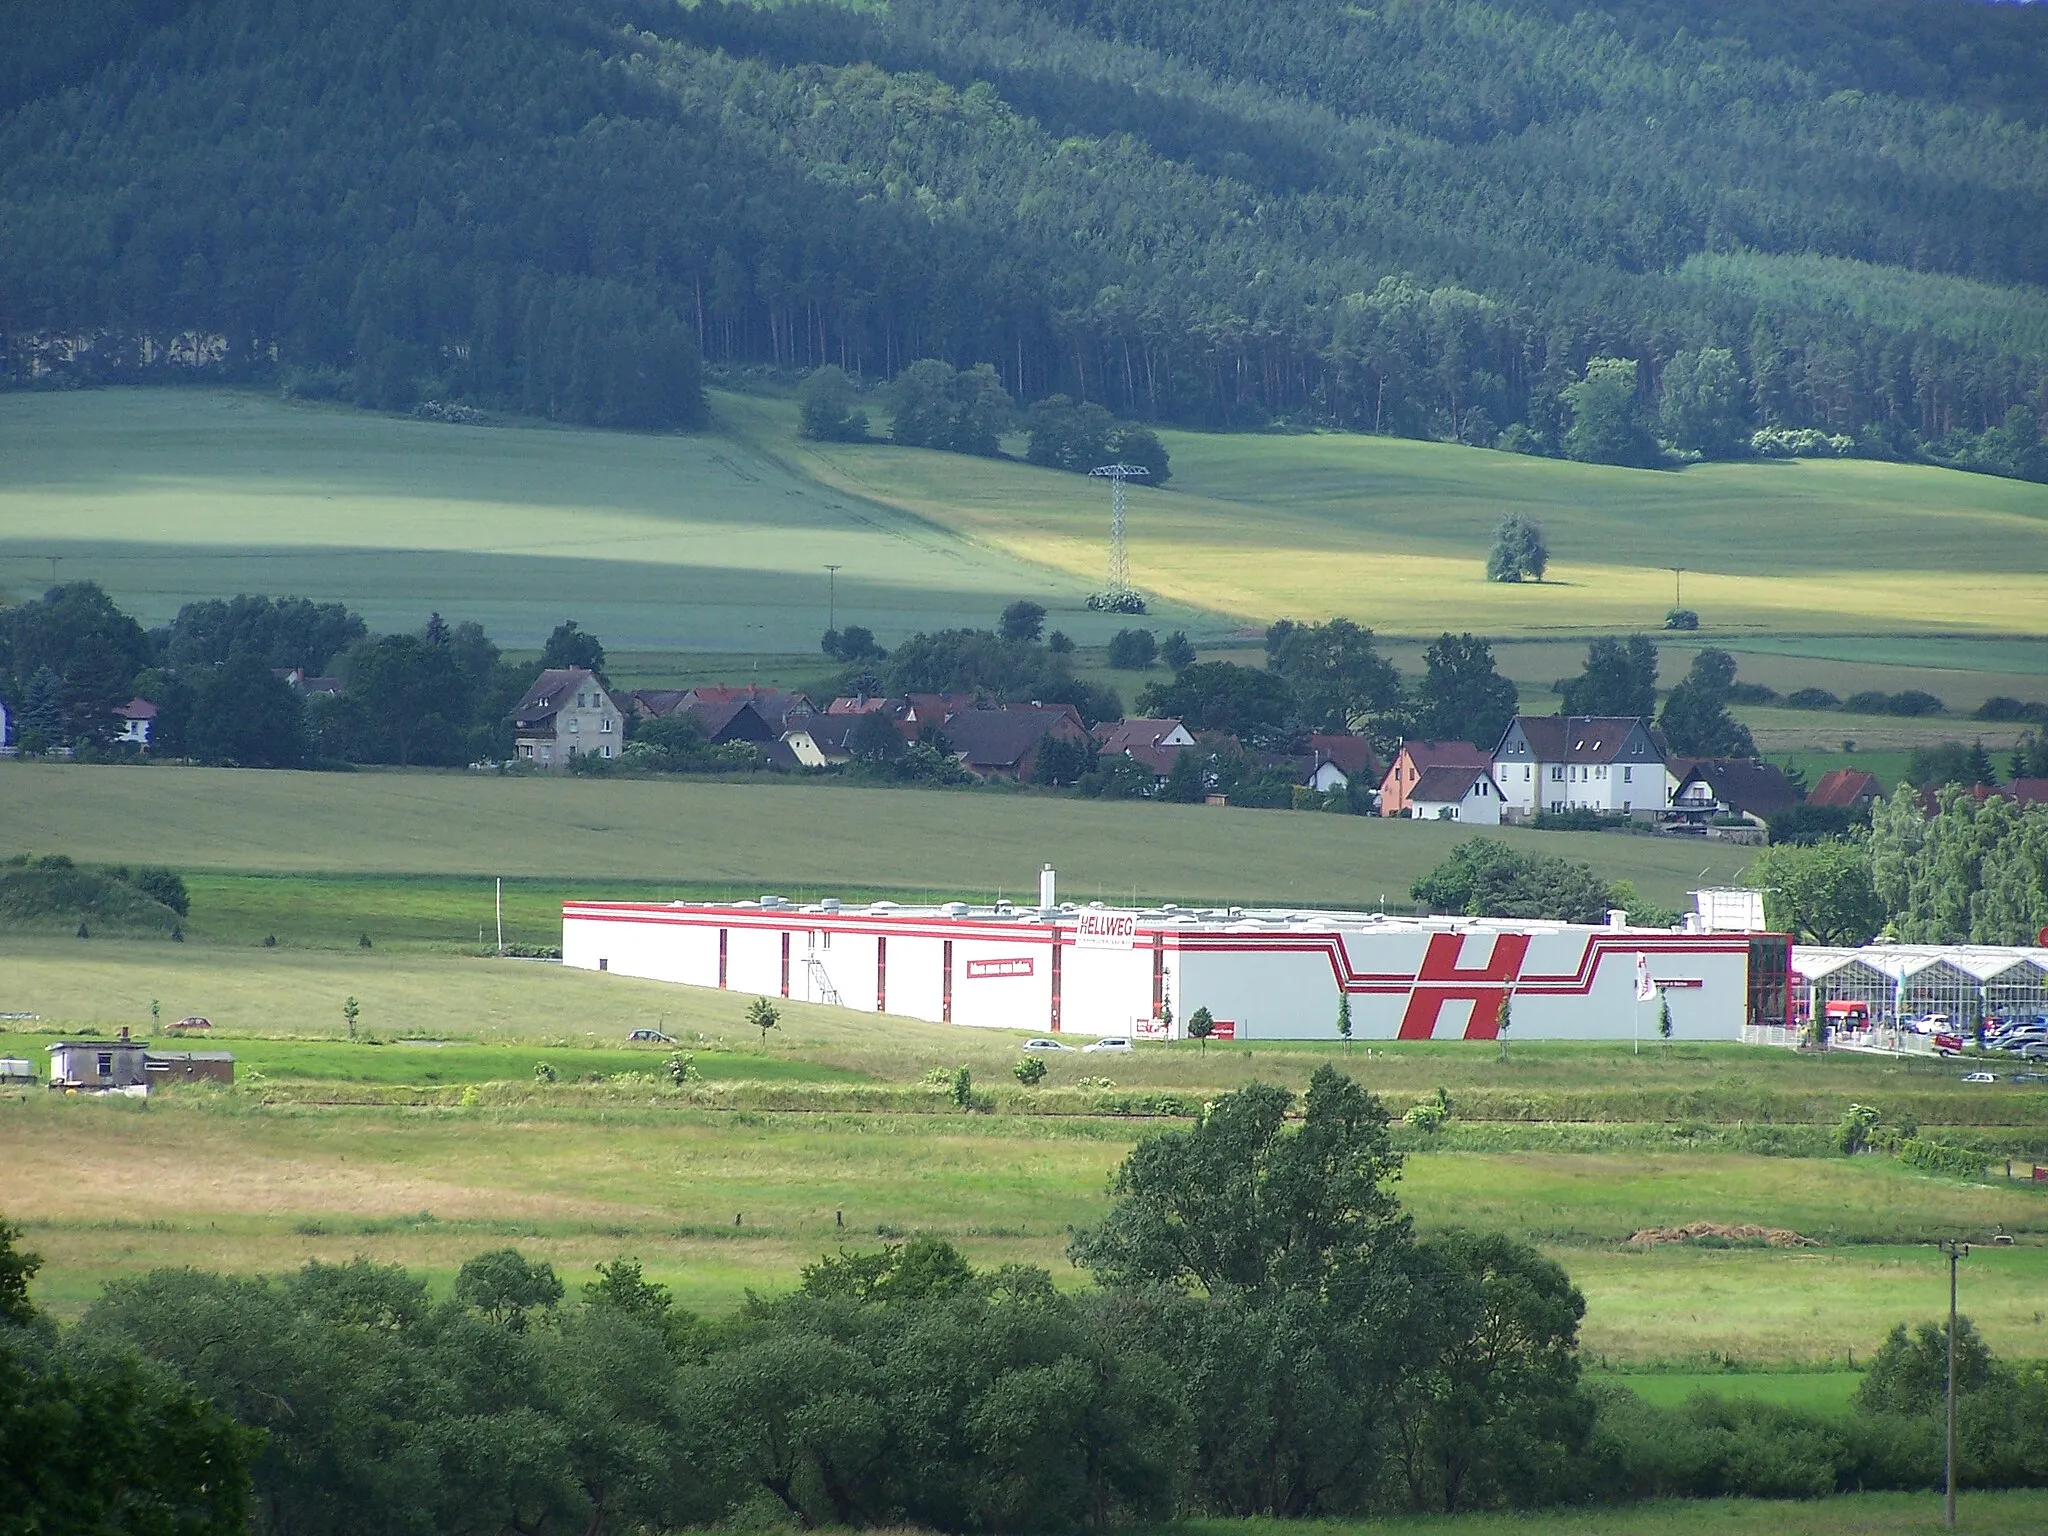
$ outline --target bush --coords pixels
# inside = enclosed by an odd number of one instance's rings
[[[1729,702],[1759,705],[1778,703],[1781,698],[1777,691],[1761,684],[1740,681],[1729,684],[1724,695]]]
[[[1108,649],[1109,666],[1121,670],[1145,670],[1154,666],[1157,656],[1157,641],[1152,631],[1141,629],[1120,630],[1112,639]]]
[[[1815,687],[1797,689],[1786,697],[1785,702],[1789,707],[1806,710],[1819,710],[1834,709],[1840,706],[1841,700],[1829,691]]]
[[[182,917],[189,915],[189,895],[181,876],[169,869],[160,867],[143,867],[129,877],[129,884]]]
[[[1700,626],[1700,619],[1696,611],[1684,608],[1674,608],[1667,613],[1664,622],[1664,629],[1671,631],[1697,631]]]
[[[1921,690],[1909,690],[1893,694],[1877,690],[1863,690],[1850,695],[1841,705],[1847,712],[1905,717],[1922,717],[1942,713],[1945,707],[1939,698]]]

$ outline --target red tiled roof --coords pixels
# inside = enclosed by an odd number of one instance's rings
[[[1824,774],[1806,797],[1806,804],[1823,807],[1850,808],[1864,800],[1883,796],[1881,786],[1874,773],[1859,769],[1834,769]]]

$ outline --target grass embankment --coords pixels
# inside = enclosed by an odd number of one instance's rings
[[[893,892],[899,899],[1030,891],[1043,862],[1057,866],[1065,899],[1348,905],[1404,904],[1410,884],[1473,832],[1453,824],[1305,813],[1058,799],[1034,792],[912,792],[806,780],[739,783],[372,772],[336,775],[163,767],[142,768],[0,763],[0,854],[64,852],[82,863],[150,861],[186,871],[476,876],[461,916],[468,942],[490,917],[490,876],[572,877],[564,886],[587,892],[598,874],[622,882],[673,883],[678,894]],[[1498,835],[1526,850],[1588,861],[1606,878],[1632,880],[1646,897],[1680,907],[1693,885],[1732,881],[1753,857],[1747,848],[1657,837],[1503,829]]]

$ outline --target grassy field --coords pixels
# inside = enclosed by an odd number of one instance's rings
[[[1016,463],[874,446],[801,444],[787,401],[715,394],[713,429],[686,437],[581,432],[527,425],[467,429],[280,402],[255,392],[109,390],[0,399],[0,589],[31,593],[56,574],[94,578],[153,623],[190,598],[259,590],[344,599],[382,627],[416,626],[429,609],[482,621],[505,643],[531,645],[568,614],[624,650],[803,652],[825,626],[824,561],[839,563],[839,616],[890,637],[945,624],[986,623],[1011,596],[1047,602],[1055,625],[1096,644],[1124,621],[1084,613],[1079,599],[1102,581],[1106,512],[1101,485]],[[1166,433],[1175,464],[1170,488],[1134,492],[1130,538],[1137,582],[1159,598],[1154,622],[1219,638],[1242,623],[1346,614],[1387,633],[1571,634],[1658,625],[1671,602],[1673,564],[1711,639],[1829,650],[1844,659],[1900,664],[1897,636],[1939,641],[1948,665],[2023,672],[2048,630],[2048,488],[1987,477],[1858,461],[1712,465],[1671,473],[1588,467],[1442,445],[1336,434],[1254,436]],[[1543,519],[1555,557],[1551,581],[1519,588],[1485,583],[1481,568],[1494,524],[1511,507]]]
[[[415,1266],[445,1285],[468,1253],[513,1240],[578,1273],[620,1252],[634,1252],[693,1305],[713,1311],[790,1282],[798,1265],[835,1246],[921,1230],[951,1236],[982,1261],[1030,1260],[1078,1281],[1061,1261],[1068,1232],[1101,1216],[1109,1172],[1149,1124],[1093,1110],[1073,1082],[1108,1070],[1123,1089],[1173,1089],[1198,1099],[1256,1079],[1299,1084],[1330,1059],[1401,1107],[1447,1084],[1462,1124],[1487,1129],[1485,1149],[1417,1145],[1401,1189],[1423,1230],[1465,1223],[1515,1232],[1559,1257],[1590,1296],[1586,1343],[1595,1364],[1847,1364],[1900,1318],[1927,1314],[1942,1286],[1929,1235],[2014,1232],[2019,1244],[1973,1255],[1968,1306],[2000,1350],[2048,1355],[2048,1194],[2000,1178],[1971,1183],[1916,1173],[1886,1159],[1765,1157],[1658,1142],[1606,1151],[1542,1150],[1548,1127],[1487,1120],[1504,1101],[1598,1122],[1669,1115],[1711,1125],[1765,1117],[1828,1124],[1849,1100],[1911,1106],[1925,1125],[2048,1119],[2042,1094],[1864,1057],[1810,1058],[1724,1046],[1634,1053],[1626,1045],[1559,1045],[1495,1053],[1451,1046],[1148,1048],[1114,1062],[1053,1058],[1051,1114],[1007,1079],[1015,1038],[791,1003],[765,1040],[744,1023],[745,997],[524,963],[428,953],[0,939],[0,1011],[40,1015],[8,1025],[0,1050],[35,1058],[53,1035],[109,1029],[204,1012],[215,1023],[202,1042],[237,1054],[238,1088],[169,1091],[145,1106],[24,1094],[0,1099],[0,1206],[52,1260],[41,1293],[59,1312],[76,1312],[109,1277],[172,1262],[264,1271],[361,1252]],[[1626,1245],[1633,1231],[1694,1221],[1793,1228],[1823,1243],[1814,1249]],[[999,1113],[963,1115],[915,1084],[931,1069],[965,1065],[997,1092]],[[625,1045],[627,1031],[651,1025],[678,1037],[707,1081],[677,1094],[658,1075],[668,1047]],[[358,998],[360,1031],[383,1045],[346,1042],[341,999]],[[499,1083],[463,1108],[454,1088]],[[533,1081],[540,1061],[557,1068],[557,1085]]]
[[[513,1240],[575,1273],[623,1251],[637,1255],[693,1307],[722,1312],[751,1289],[781,1289],[802,1263],[835,1247],[920,1231],[952,1238],[980,1262],[1034,1261],[1078,1281],[1062,1260],[1068,1233],[1105,1211],[1107,1176],[1144,1128],[1124,1120],[1080,1117],[721,1112],[662,1105],[646,1091],[595,1107],[563,1087],[509,1107],[417,1109],[275,1104],[205,1090],[169,1092],[147,1106],[37,1097],[1,1100],[0,1205],[51,1261],[40,1294],[57,1311],[76,1311],[107,1278],[169,1263],[263,1272],[359,1252],[422,1269],[444,1285],[467,1254]],[[1941,1264],[1931,1248],[1895,1240],[1797,1250],[1622,1247],[1633,1228],[1701,1217],[1856,1226],[1868,1234],[2043,1225],[2048,1205],[2027,1188],[1928,1180],[1873,1160],[1811,1162],[1702,1155],[1647,1160],[1594,1156],[1424,1154],[1410,1157],[1400,1190],[1423,1231],[1468,1223],[1514,1231],[1562,1260],[1589,1297],[1586,1350],[1602,1366],[1723,1359],[1841,1365],[1873,1348],[1894,1320],[1930,1316],[1943,1298]],[[1973,1254],[1966,1306],[1998,1350],[2022,1357],[2048,1354],[2040,1301],[2048,1282],[2048,1248],[2031,1232],[2022,1246]]]
[[[1452,825],[1317,814],[1067,800],[1031,793],[919,793],[814,782],[615,781],[423,773],[294,774],[175,768],[136,768],[0,763],[0,854],[61,851],[81,861],[168,864],[186,871],[539,876],[675,882],[686,890],[789,895],[844,890],[991,895],[1030,888],[1041,863],[1055,864],[1067,898],[1330,903],[1359,907],[1405,903],[1410,884],[1471,832]],[[1631,879],[1648,898],[1680,906],[1692,885],[1732,881],[1752,856],[1740,847],[1608,834],[1501,831],[1516,845],[1591,862],[1609,879]],[[469,907],[466,922],[484,921],[489,905]]]
[[[1707,1500],[1655,1502],[1615,1509],[1541,1511],[1449,1516],[1427,1515],[1368,1521],[1284,1522],[1265,1520],[1198,1520],[1160,1529],[1151,1536],[1420,1536],[1680,1536],[1933,1536],[1944,1530],[1940,1498],[1932,1494],[1856,1494],[1811,1501]],[[1958,1518],[1965,1529],[1991,1536],[2029,1536],[2048,1528],[2048,1491],[1961,1494]]]
[[[346,601],[378,628],[416,628],[430,611],[483,622],[501,643],[536,646],[567,615],[625,650],[812,651],[827,622],[826,561],[837,563],[838,618],[886,633],[991,621],[1004,603],[1023,594],[1047,603],[1070,633],[1104,639],[1116,626],[1081,609],[1089,583],[980,545],[890,505],[838,492],[723,432],[684,437],[584,432],[525,425],[483,430],[388,418],[338,408],[290,407],[257,392],[112,390],[0,398],[0,592],[37,593],[56,575],[95,579],[147,623],[164,623],[185,600],[254,591]]]
[[[2038,637],[2048,569],[2048,490],[1912,467],[1834,460],[1697,466],[1681,473],[1614,470],[1434,444],[1333,433],[1255,436],[1167,432],[1174,472],[1170,489],[1132,493],[1131,556],[1136,582],[1174,600],[1225,613],[1317,619],[1343,613],[1387,632],[1414,634],[1449,628],[1510,635],[1658,626],[1673,600],[1672,566],[1684,567],[1683,596],[1717,638],[1742,634],[1873,636],[1941,632]],[[1087,578],[1100,568],[1100,494],[1073,478],[987,460],[968,465],[879,446],[799,445],[794,458],[828,484],[893,503],[1010,553]],[[1544,584],[1506,587],[1484,581],[1483,559],[1502,511],[1527,510],[1544,522],[1554,562]],[[736,400],[728,414],[758,440],[775,434],[783,408]]]

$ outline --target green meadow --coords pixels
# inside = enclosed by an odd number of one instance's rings
[[[0,1205],[50,1260],[39,1294],[60,1313],[76,1312],[108,1278],[171,1263],[263,1272],[360,1253],[417,1267],[444,1287],[469,1253],[513,1241],[573,1274],[630,1252],[693,1306],[715,1312],[786,1285],[818,1253],[923,1232],[950,1237],[981,1262],[1033,1261],[1078,1284],[1062,1257],[1069,1233],[1106,1210],[1108,1176],[1171,1095],[1182,1110],[1255,1079],[1300,1085],[1327,1060],[1384,1094],[1395,1113],[1447,1086],[1455,1119],[1439,1139],[1407,1132],[1402,1195],[1424,1231],[1464,1223],[1514,1232],[1562,1261],[1589,1297],[1585,1347],[1598,1369],[1848,1367],[1900,1319],[1929,1316],[1943,1294],[1933,1235],[2011,1233],[2013,1247],[1979,1249],[1969,1268],[1968,1308],[2002,1353],[2048,1356],[2048,1194],[2025,1180],[1937,1178],[1878,1157],[1766,1156],[1740,1149],[1745,1126],[1767,1125],[1815,1155],[1849,1101],[1870,1102],[1951,1136],[2030,1137],[2048,1118],[2048,1095],[2018,1085],[1965,1086],[1952,1069],[1722,1047],[1549,1046],[1474,1051],[1453,1045],[1149,1047],[1124,1058],[1056,1057],[1042,1089],[1012,1083],[1016,1037],[789,1003],[766,1036],[747,1025],[744,996],[567,970],[558,965],[429,951],[12,937],[0,940],[0,1011],[38,1016],[7,1023],[0,1050],[34,1059],[59,1034],[135,1029],[201,1012],[213,1026],[186,1041],[237,1055],[238,1084],[167,1090],[144,1105],[21,1092],[0,1097]],[[1791,1229],[1815,1246],[1769,1247],[1748,1240],[1630,1244],[1635,1232],[1699,1222]],[[966,1114],[928,1076],[967,1066],[989,1110]],[[698,1078],[673,1087],[663,1065],[688,1053]],[[628,1044],[637,1028],[662,1028],[677,1046]],[[346,997],[358,999],[358,1041],[347,1040]]]
[[[1413,882],[1468,833],[1451,824],[1303,813],[1064,799],[1033,791],[912,792],[812,781],[607,780],[412,772],[317,774],[153,766],[141,768],[0,762],[0,855],[61,852],[85,863],[166,863],[188,872],[564,879],[586,891],[592,882],[636,882],[634,893],[806,896],[846,891],[911,896],[963,893],[984,897],[1032,889],[1041,864],[1055,864],[1067,898],[1401,907]],[[1643,895],[1669,906],[1689,906],[1689,888],[1732,881],[1752,858],[1744,847],[1664,838],[1502,829],[1516,846],[1591,862],[1608,878],[1632,880]],[[455,896],[443,929],[457,939],[494,920],[489,886],[472,882]],[[377,938],[404,939],[407,924],[371,924],[367,915],[338,921],[361,923]],[[307,915],[308,926],[335,932],[336,915]],[[290,913],[290,889],[279,889],[280,912]],[[241,917],[239,934],[268,920]]]
[[[825,562],[838,564],[839,617],[891,638],[915,629],[984,622],[1010,597],[1033,596],[1083,644],[1099,644],[1123,622],[1080,608],[1104,572],[1105,494],[1099,483],[1022,464],[895,448],[802,443],[787,400],[715,392],[711,429],[688,436],[595,433],[537,426],[459,427],[284,403],[258,393],[191,389],[15,395],[0,401],[0,588],[27,594],[56,576],[91,577],[151,623],[191,598],[259,590],[344,600],[380,627],[414,626],[429,609],[485,623],[505,644],[532,645],[567,614],[623,650],[776,653],[807,650],[825,625]],[[1920,467],[1847,460],[1720,464],[1662,473],[1577,465],[1438,444],[1337,434],[1164,434],[1175,468],[1170,486],[1132,492],[1132,569],[1156,602],[1153,622],[1219,640],[1245,624],[1345,614],[1388,634],[1572,635],[1660,625],[1681,566],[1684,599],[1705,617],[1704,639],[1857,661],[1938,664],[2023,673],[2048,632],[2048,487]],[[1555,559],[1549,581],[1512,588],[1482,580],[1492,526],[1511,508],[1544,520]]]

